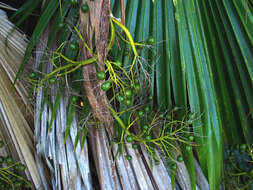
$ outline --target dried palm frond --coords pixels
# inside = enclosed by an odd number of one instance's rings
[[[22,60],[26,46],[26,42],[23,34],[16,30],[12,32],[13,26],[7,19],[7,18],[4,14],[0,14],[0,119],[0,126],[1,130],[0,135],[6,143],[7,148],[17,161],[19,160],[27,166],[26,175],[34,184],[35,189],[41,189],[42,184],[34,156],[34,151],[33,133],[32,129],[33,125],[33,113],[31,105],[28,102],[28,95],[25,88],[24,83],[18,80],[17,85],[13,86],[13,82],[18,68]]]

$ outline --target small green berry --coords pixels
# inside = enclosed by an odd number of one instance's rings
[[[58,25],[58,26],[60,29],[64,27],[65,23],[64,25],[64,22],[60,22]]]
[[[129,106],[131,105],[132,101],[128,99],[126,101],[126,105]]]
[[[145,140],[148,141],[152,140],[151,139],[151,137],[152,136],[149,135],[145,136]]]
[[[111,84],[110,81],[105,81],[107,82],[102,83],[101,88],[103,91],[107,91],[111,88]]]
[[[151,36],[147,39],[147,44],[149,45],[153,45],[155,43],[155,39]]]
[[[70,2],[72,6],[76,6],[78,4],[78,0],[70,0]]]
[[[22,164],[17,164],[15,167],[16,170],[21,172],[25,171],[26,167]]]
[[[177,168],[177,165],[175,163],[171,165],[171,169],[174,170],[178,169]]]
[[[56,78],[54,77],[53,77],[49,79],[49,84],[54,84],[56,82]]]
[[[24,185],[25,188],[30,188],[32,185],[33,184],[29,181],[26,181]]]
[[[180,107],[176,106],[171,110],[174,112],[176,112],[181,109]]]
[[[126,155],[125,158],[130,161],[132,158],[132,156],[130,155]]]
[[[73,102],[71,103],[76,103],[78,99],[78,97],[77,96],[73,96],[71,100]]]
[[[17,181],[14,183],[14,187],[19,188],[21,187],[23,183],[21,181]]]
[[[128,88],[125,92],[125,95],[127,98],[131,98],[132,96],[132,91],[129,89]]]
[[[119,95],[118,94],[117,98],[119,102],[123,102],[125,98],[123,97],[125,96]]]
[[[126,137],[126,141],[129,143],[133,141],[133,136],[129,135]]]
[[[180,162],[184,161],[183,160],[183,157],[181,155],[177,157],[177,161]]]
[[[194,136],[190,136],[188,137],[189,141],[193,141],[194,140]]]
[[[185,147],[187,151],[191,151],[192,147],[188,145]]]
[[[142,128],[142,130],[146,130],[144,131],[148,130],[149,126],[147,125],[143,125]]]
[[[31,72],[30,74],[29,72],[29,78],[31,79],[35,79],[36,77],[36,73],[35,72]]]
[[[149,95],[151,96],[148,96],[148,100],[151,101],[153,100],[153,96]]]
[[[149,106],[145,106],[144,109],[144,110],[147,114],[150,110],[150,107]]]
[[[169,114],[167,114],[166,117],[167,120],[171,121],[172,119],[171,115]]]
[[[105,71],[99,71],[98,73],[97,71],[96,77],[97,75],[97,79],[102,80],[104,80],[106,78],[106,74]]]
[[[14,163],[14,161],[12,157],[11,156],[7,156],[5,160],[5,163],[6,161],[7,165],[10,165]]]
[[[141,87],[140,88],[140,84],[135,84],[135,90],[139,91]]]
[[[247,147],[246,144],[241,144],[240,146],[240,150],[245,151]]]
[[[81,9],[83,13],[87,13],[89,11],[89,7],[88,7],[87,3],[86,3],[82,5]]]
[[[132,148],[135,149],[139,148],[138,147],[138,144],[134,143],[133,145],[132,143]]]
[[[122,63],[120,60],[116,60],[115,63],[115,65],[119,66],[117,67],[122,67],[123,64]]]
[[[79,47],[78,43],[76,42],[71,42],[70,45],[70,49],[73,49],[71,50],[76,51]]]
[[[145,114],[144,113],[141,109],[139,112],[138,110],[138,116],[141,117]]]

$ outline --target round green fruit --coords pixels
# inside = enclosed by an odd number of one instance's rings
[[[125,95],[127,98],[131,98],[132,96],[132,91],[129,89],[128,88],[125,92]]]
[[[77,96],[73,96],[71,100],[73,102],[71,103],[76,103],[78,99],[78,97]]]
[[[106,78],[106,74],[105,71],[99,71],[98,73],[97,71],[96,77],[97,75],[97,79],[102,80],[104,80]]]
[[[54,77],[53,77],[49,79],[49,84],[54,84],[56,82],[56,78]]]
[[[171,169],[174,170],[178,169],[177,168],[177,165],[175,163],[171,165]]]
[[[16,170],[21,172],[25,171],[26,167],[22,164],[17,164],[15,167]]]
[[[87,13],[89,11],[89,7],[88,7],[87,3],[86,3],[82,5],[81,9],[83,13]]]
[[[184,161],[183,160],[183,157],[181,155],[177,157],[177,161],[180,162]]]
[[[70,0],[70,2],[72,6],[76,6],[78,4],[78,0]]]
[[[187,151],[191,151],[192,147],[188,145],[185,147]]]
[[[143,125],[142,128],[142,130],[146,130],[144,131],[148,130],[149,126],[147,125]]]
[[[241,144],[240,146],[240,150],[244,151],[244,149],[245,151],[247,147],[246,144]]]
[[[126,155],[125,158],[130,161],[132,158],[132,156],[130,155]]]
[[[139,91],[141,87],[140,88],[140,84],[135,84],[135,88],[138,92]]]
[[[135,149],[139,148],[138,147],[138,144],[134,143],[133,145],[132,143],[132,148]]]
[[[5,163],[6,161],[7,165],[10,165],[14,163],[14,161],[12,157],[11,156],[7,156],[5,160]]]
[[[155,40],[152,36],[147,39],[147,44],[149,45],[153,45],[155,42]]]
[[[64,25],[64,22],[60,22],[58,25],[58,26],[60,29],[64,27],[65,23]]]
[[[151,139],[151,137],[152,136],[149,135],[145,136],[145,140],[148,141],[152,140]]]
[[[102,83],[101,88],[103,91],[107,91],[111,88],[111,84],[110,81],[105,81],[107,82]]]
[[[152,101],[153,100],[153,96],[150,95],[148,98],[149,101]]]
[[[132,142],[134,138],[132,137],[134,136],[129,135],[126,137],[126,141],[129,143]]]
[[[120,60],[116,60],[115,63],[115,65],[119,66],[117,67],[122,67],[123,64],[122,63]]]
[[[190,136],[188,137],[189,141],[193,141],[194,140],[194,136]]]
[[[37,75],[36,74],[35,72],[31,72],[30,74],[29,72],[29,78],[31,79],[35,79]]]
[[[144,110],[147,114],[150,110],[150,107],[149,106],[145,106],[144,109]]]
[[[139,112],[138,110],[138,116],[141,117],[145,114],[144,113],[141,109]]]
[[[131,100],[127,99],[125,103],[127,105],[125,106],[130,106],[132,102]]]
[[[71,42],[70,45],[70,49],[74,51],[76,51],[79,47],[78,43],[76,42]]]
[[[20,181],[18,181],[14,183],[14,187],[19,188],[21,187],[23,183]]]
[[[125,98],[123,97],[125,96],[119,95],[118,94],[117,99],[119,102],[123,102]]]

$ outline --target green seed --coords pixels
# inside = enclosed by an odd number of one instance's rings
[[[64,25],[64,22],[60,22],[58,25],[58,26],[60,29],[64,27],[65,23]]]
[[[152,101],[153,100],[153,96],[150,95],[148,98],[149,101]]]
[[[126,137],[126,141],[129,143],[133,141],[133,136],[129,135]]]
[[[14,183],[14,187],[19,188],[21,187],[23,183],[19,181],[18,181]]]
[[[70,45],[70,49],[73,49],[71,50],[76,51],[79,47],[78,43],[76,42],[71,42]]]
[[[125,158],[130,161],[132,158],[132,156],[130,155],[126,155]]]
[[[25,171],[26,167],[22,164],[17,164],[15,167],[16,170],[21,172]]]
[[[127,98],[131,98],[132,96],[132,91],[129,89],[128,88],[125,92],[125,95]]]
[[[145,140],[148,141],[152,140],[151,139],[151,137],[152,136],[149,135],[145,136]]]
[[[177,165],[175,163],[171,165],[171,169],[174,170],[178,169],[177,168]]]
[[[153,45],[155,43],[155,39],[151,36],[147,39],[147,44],[149,45]]]
[[[138,92],[139,91],[141,87],[140,88],[140,84],[135,84],[135,88]]]
[[[132,101],[128,99],[126,101],[126,105],[129,106],[131,105]]]
[[[120,95],[119,94],[117,98],[119,102],[123,102],[125,98],[123,97],[125,96]]]
[[[77,96],[73,96],[71,100],[73,102],[71,103],[76,103],[78,99],[78,97]]]
[[[150,111],[150,110],[149,106],[145,106],[144,109],[144,110],[146,113]]]
[[[115,63],[115,65],[119,66],[117,67],[122,67],[123,64],[122,63],[120,60],[116,60]]]
[[[49,84],[54,84],[56,82],[56,78],[54,77],[53,77],[49,79]]]
[[[194,140],[194,136],[190,136],[188,137],[189,141],[193,141]]]
[[[107,91],[111,88],[111,84],[110,81],[108,81],[104,82],[101,86],[101,88],[103,91]]]
[[[185,147],[187,151],[191,151],[192,147],[188,145]]]
[[[89,11],[89,7],[88,7],[87,3],[86,3],[82,5],[81,9],[83,13],[87,13]]]
[[[184,161],[183,160],[183,157],[181,155],[177,157],[177,161],[180,162]]]
[[[138,147],[138,144],[134,143],[133,145],[132,143],[132,148],[135,149],[139,148]]]
[[[11,156],[7,156],[5,160],[5,162],[9,165],[13,164],[14,162],[13,158]]]
[[[35,72],[31,72],[29,75],[30,80],[31,79],[35,79],[36,77],[36,73]]]
[[[141,117],[144,115],[144,112],[140,110],[139,112],[138,110],[138,116]]]
[[[78,1],[76,0],[70,0],[70,2],[72,6],[76,6],[78,3]]]
[[[147,125],[143,125],[142,128],[142,130],[148,130],[149,126]]]
[[[33,184],[29,181],[26,181],[24,185],[25,188],[30,188],[32,185]]]
[[[241,144],[240,146],[240,150],[244,150],[242,151],[246,150],[247,147],[246,144]]]
[[[97,71],[96,77],[97,75],[97,79],[102,80],[104,80],[106,78],[106,74],[105,71],[99,71],[98,73]]]

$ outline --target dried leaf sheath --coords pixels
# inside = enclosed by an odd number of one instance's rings
[[[110,0],[99,0],[101,1],[92,2],[88,1],[89,9],[89,13],[85,14],[81,12],[80,20],[81,20],[80,28],[82,36],[92,50],[92,39],[93,33],[95,30],[95,37],[96,45],[98,56],[98,62],[99,70],[104,70],[104,62],[107,52],[106,53],[107,48],[109,29]],[[88,65],[83,67],[84,83],[84,88],[96,118],[106,126],[109,133],[112,134],[111,129],[108,127],[112,125],[112,118],[108,109],[107,104],[108,104],[106,94],[100,87],[102,82],[96,79],[96,70],[95,65]],[[83,46],[82,56],[80,56],[84,59],[90,58],[91,54]]]

